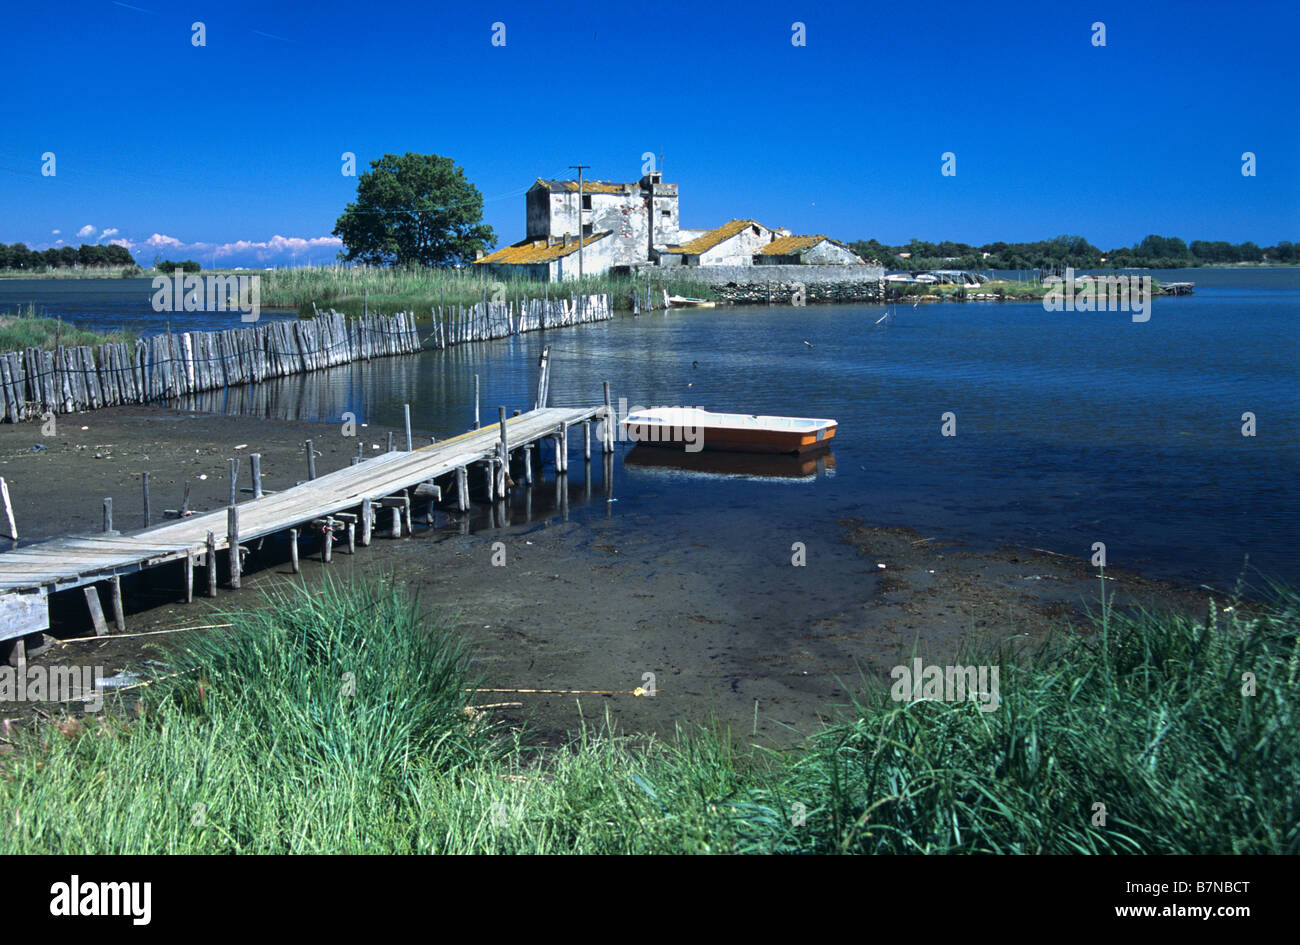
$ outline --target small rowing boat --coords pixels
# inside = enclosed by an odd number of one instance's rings
[[[713,308],[717,304],[713,301],[699,298],[672,296],[668,300],[671,307],[682,307]]]
[[[832,419],[748,415],[732,413],[714,413],[697,408],[655,407],[631,412],[621,423],[627,438],[634,443],[682,448],[687,452],[706,450],[761,453],[797,453],[826,447],[835,434],[838,422]]]

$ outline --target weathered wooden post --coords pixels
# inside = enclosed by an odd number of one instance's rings
[[[456,474],[457,478],[457,499],[458,511],[463,512],[467,511],[468,507],[468,473],[466,467],[462,466],[457,468]]]
[[[18,541],[18,537],[12,503],[7,484],[3,477],[0,477],[0,499],[3,503],[9,527],[9,534],[11,542],[11,548],[16,546]]]
[[[499,448],[501,464],[497,492],[499,497],[504,497],[506,493],[506,481],[508,477],[509,454],[506,418],[506,410],[505,406],[498,406],[498,412],[500,441]]]
[[[410,404],[404,404],[404,421],[405,433],[406,451],[409,452],[413,451],[413,445],[411,425]]]
[[[604,436],[603,451],[608,454],[614,450],[614,427],[615,419],[613,415],[609,381],[603,381],[605,413]]]
[[[584,460],[586,464],[590,464],[591,460],[591,420],[583,421],[584,449]]]
[[[241,567],[239,543],[238,508],[233,502],[228,508],[228,529],[230,586],[236,589],[240,588]]]
[[[229,478],[229,498],[228,505],[235,506],[237,499],[237,485],[238,463],[237,459],[232,458],[228,460]]]
[[[308,480],[314,480],[316,477],[316,470],[313,443],[311,439],[307,439],[305,443],[307,458]]]
[[[479,409],[480,401],[480,387],[479,374],[474,374],[474,418],[473,429],[480,429],[480,413]]]
[[[185,599],[186,603],[192,603],[193,599],[194,569],[195,564],[193,548],[187,550],[184,567],[185,583]]]
[[[145,470],[142,474],[143,508],[143,523],[145,528],[149,527],[151,523],[150,489],[149,484],[149,473]]]
[[[263,496],[260,461],[261,457],[259,453],[252,453],[250,456],[251,473],[253,485],[254,499],[261,499]]]
[[[215,535],[213,531],[208,531],[206,537],[206,565],[208,589],[208,596],[215,599],[217,592],[217,563]]]
[[[124,608],[120,576],[114,574],[110,587],[115,626],[118,632],[125,632]]]
[[[364,547],[368,547],[370,543],[373,516],[371,499],[367,498],[362,500],[361,509],[361,529],[360,544]]]
[[[524,480],[527,487],[533,486],[533,475],[531,458],[532,454],[532,444],[524,446],[523,451]]]
[[[299,533],[297,528],[289,528],[290,560],[291,572],[295,574],[300,572],[298,537]]]
[[[103,501],[103,532],[110,535],[114,534],[112,512],[112,497],[106,497]]]

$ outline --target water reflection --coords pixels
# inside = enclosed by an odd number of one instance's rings
[[[737,453],[704,450],[697,452],[639,444],[626,454],[623,464],[630,469],[644,470],[652,474],[666,471],[693,475],[751,479],[808,480],[835,475],[835,456],[829,448],[817,452],[797,455]]]

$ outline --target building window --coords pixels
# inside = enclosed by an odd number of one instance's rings
[[[671,218],[671,210],[667,209],[664,209],[660,211],[663,218]]]
[[[592,199],[590,195],[583,195],[582,200],[582,210],[592,210]]]
[[[593,225],[588,223],[583,225],[582,229],[584,237],[588,237],[592,235],[593,229]]]

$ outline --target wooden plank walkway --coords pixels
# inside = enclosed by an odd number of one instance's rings
[[[31,596],[82,587],[105,581],[112,582],[114,613],[121,614],[119,577],[174,561],[188,561],[187,574],[200,562],[209,565],[209,533],[214,551],[227,551],[232,547],[356,509],[363,545],[368,544],[372,514],[385,503],[396,507],[404,491],[454,473],[460,508],[467,507],[467,468],[475,463],[492,463],[490,495],[503,493],[506,471],[500,462],[503,437],[508,455],[548,438],[555,438],[557,470],[567,471],[568,429],[609,417],[609,407],[602,405],[579,408],[541,408],[411,451],[392,451],[286,489],[219,510],[196,514],[132,532],[76,536],[51,540],[0,553],[0,602],[22,600],[29,606]],[[603,451],[613,451],[613,424],[605,423]],[[0,625],[0,641],[31,631]],[[230,562],[231,586],[238,587],[238,565]],[[214,588],[215,573],[209,577],[208,589]],[[97,602],[89,604],[93,617]]]

